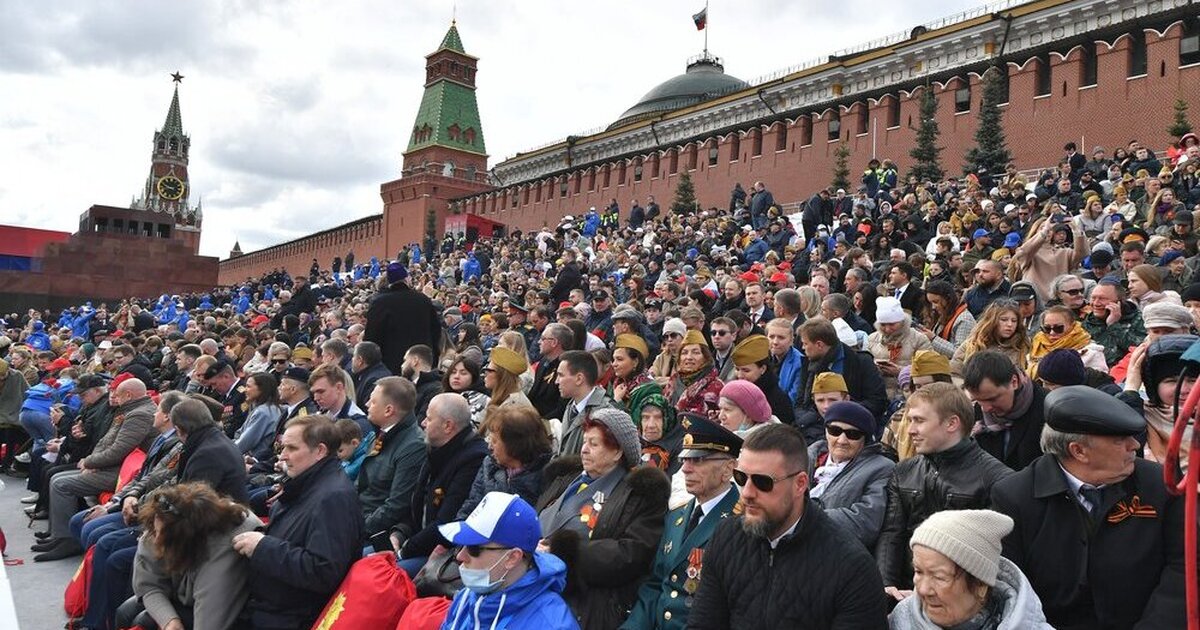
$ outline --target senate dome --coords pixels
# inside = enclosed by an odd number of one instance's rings
[[[720,59],[709,55],[703,55],[689,62],[685,73],[676,76],[658,85],[648,92],[633,106],[624,112],[617,121],[610,125],[609,130],[629,123],[654,117],[663,113],[690,106],[720,95],[748,87],[747,83],[735,77],[725,74]]]

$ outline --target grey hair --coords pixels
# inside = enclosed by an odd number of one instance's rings
[[[1043,452],[1054,456],[1062,460],[1072,458],[1068,447],[1072,443],[1081,443],[1086,445],[1090,444],[1090,436],[1085,434],[1062,432],[1057,430],[1046,424],[1043,428],[1040,438],[1040,446]]]
[[[1054,278],[1049,286],[1051,298],[1057,298],[1062,285],[1071,280],[1080,280],[1081,286],[1085,291],[1085,299],[1088,287],[1081,277],[1071,274],[1063,274]]]
[[[561,323],[555,322],[547,325],[542,334],[556,340],[561,348],[565,350],[570,348],[574,342],[574,334],[569,327]]]
[[[843,316],[853,308],[853,304],[850,298],[844,294],[840,293],[832,293],[823,298],[823,303],[831,309],[839,314],[839,316]]]
[[[455,393],[443,393],[435,396],[430,402],[430,406],[437,404],[440,414],[452,421],[458,431],[471,427],[472,414],[466,399],[462,395]]]

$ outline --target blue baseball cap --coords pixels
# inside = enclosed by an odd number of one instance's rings
[[[1019,246],[1021,242],[1021,235],[1017,232],[1011,232],[1006,235],[1004,243],[1005,248],[1013,249]]]
[[[990,233],[986,229],[980,228],[973,233],[972,239],[977,239],[990,236]]]
[[[535,509],[517,495],[493,491],[487,494],[464,521],[457,521],[439,526],[440,534],[454,545],[481,545],[489,542],[522,550],[531,553],[535,551],[541,536],[540,524]]]

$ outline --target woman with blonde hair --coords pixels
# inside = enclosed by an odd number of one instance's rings
[[[1033,378],[1037,378],[1037,365],[1040,360],[1052,351],[1060,349],[1069,349],[1079,353],[1086,367],[1090,367],[1103,371],[1107,370],[1102,347],[1093,343],[1090,335],[1077,320],[1074,312],[1066,306],[1059,305],[1048,308],[1042,315],[1041,330],[1036,331],[1033,337],[1026,371]]]
[[[498,341],[498,345],[508,348],[524,358],[528,367],[529,362],[528,350],[525,338],[522,334],[514,330],[510,330],[501,334]],[[533,383],[534,373],[531,366],[519,376],[522,392],[528,393]]]
[[[1022,318],[1016,301],[1005,298],[995,301],[985,309],[967,340],[959,346],[951,360],[951,371],[954,376],[961,377],[963,367],[968,359],[977,352],[988,349],[996,350],[1003,353],[1010,358],[1019,369],[1024,370],[1027,364],[1027,358],[1030,348],[1029,335]]]
[[[483,369],[485,385],[490,392],[489,410],[498,406],[514,404],[533,405],[521,389],[520,377],[528,368],[528,362],[524,357],[504,346],[498,346],[491,351],[488,363]]]
[[[820,316],[820,307],[822,299],[818,291],[812,286],[805,285],[796,289],[800,296],[801,310],[806,319]]]

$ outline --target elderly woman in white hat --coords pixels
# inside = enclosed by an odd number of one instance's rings
[[[1053,629],[1046,621],[1040,600],[1026,577],[1016,565],[1001,555],[1001,541],[1015,525],[1009,516],[990,510],[954,510],[934,513],[915,530],[910,541],[914,571],[914,594],[900,602],[888,618],[891,630],[939,630],[943,629],[998,630],[1032,630]]]
[[[898,393],[897,377],[901,368],[911,364],[913,356],[917,350],[932,349],[931,340],[913,328],[911,316],[903,310],[898,299],[890,296],[877,298],[876,323],[876,331],[868,336],[866,350],[873,355],[875,362],[884,378],[888,396],[893,399]]]

